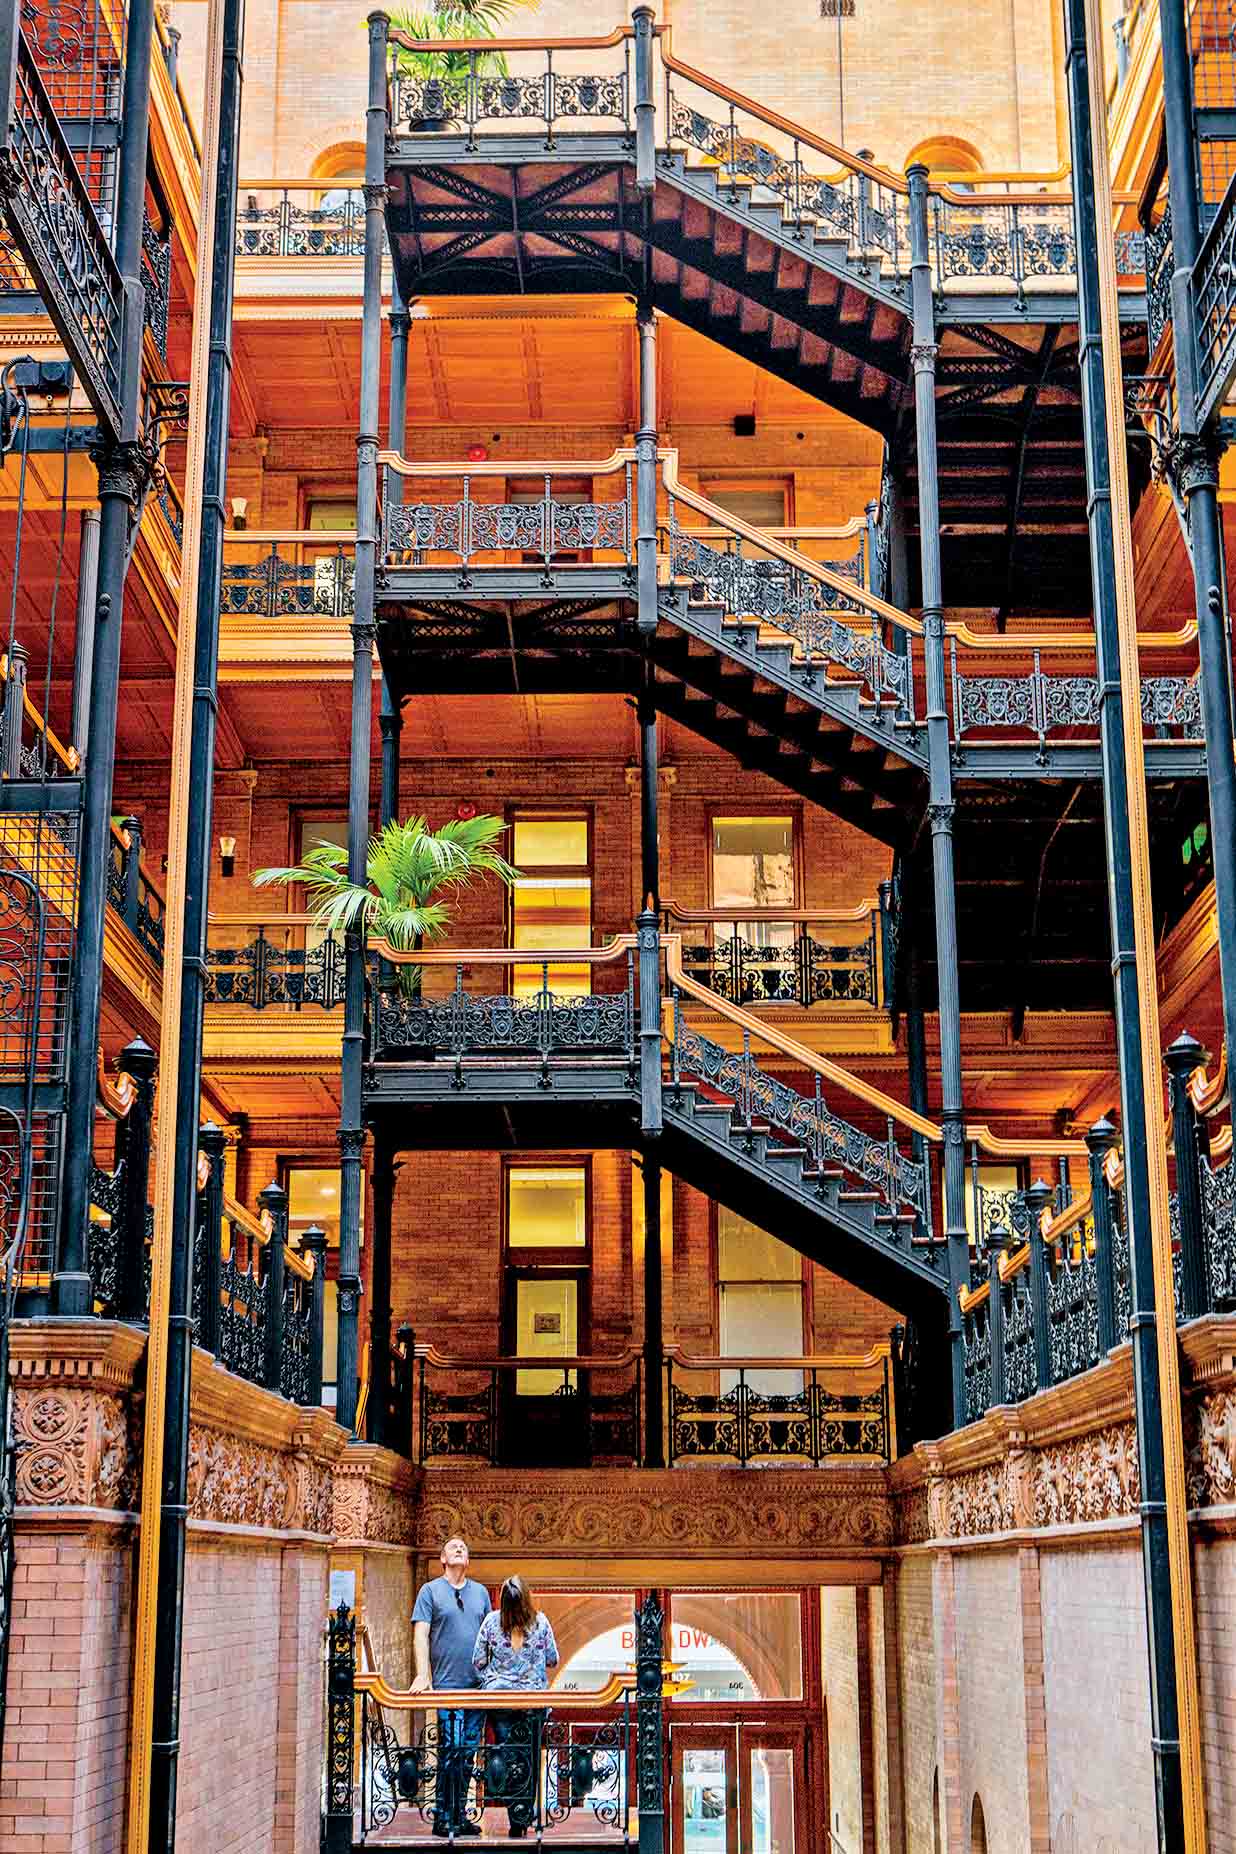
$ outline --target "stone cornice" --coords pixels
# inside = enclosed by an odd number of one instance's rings
[[[40,1380],[118,1390],[130,1388],[146,1347],[146,1334],[143,1328],[92,1319],[54,1319],[33,1321],[16,1320],[11,1328],[9,1343],[9,1377],[24,1384]]]

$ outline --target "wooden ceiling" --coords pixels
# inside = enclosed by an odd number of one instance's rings
[[[505,426],[535,424],[635,428],[638,418],[637,340],[632,303],[618,296],[550,299],[462,299],[414,305],[410,337],[408,406],[410,426]],[[234,337],[237,385],[233,424],[239,431],[356,428],[359,413],[360,305],[297,305],[294,310],[238,301]],[[664,427],[729,424],[737,413],[754,413],[760,425],[852,428],[851,420],[666,317],[658,319],[658,419]],[[381,406],[387,405],[389,349],[384,339]],[[865,434],[878,462],[879,441]]]

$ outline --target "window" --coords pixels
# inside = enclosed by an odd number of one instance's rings
[[[789,486],[784,480],[763,484],[727,479],[701,479],[701,493],[726,511],[752,526],[767,530],[786,526],[789,506]]]
[[[802,1600],[796,1591],[674,1591],[670,1598],[669,1647],[671,1661],[685,1664],[685,1672],[695,1685],[681,1696],[684,1702],[754,1700],[800,1700],[802,1696]]]
[[[505,1168],[506,1271],[505,1340],[507,1356],[552,1359],[572,1358],[586,1351],[588,1241],[588,1169],[586,1163],[565,1161],[560,1163],[512,1164]],[[515,1372],[515,1397],[557,1397],[565,1387],[577,1388],[577,1372],[529,1368]]]
[[[511,892],[512,946],[532,952],[590,947],[592,940],[592,891],[590,823],[586,813],[517,813],[513,819],[511,858],[521,873]],[[584,964],[554,963],[546,972],[540,964],[516,965],[512,985],[516,996],[534,996],[546,981],[552,992],[587,993],[592,989],[590,967]]]
[[[795,907],[794,822],[792,816],[780,816],[714,817],[712,821],[712,908],[734,911],[731,920],[716,923],[714,934],[719,939],[735,934],[752,946],[781,948],[792,945],[795,929],[792,921],[750,919],[745,910]]]
[[[344,532],[355,531],[357,524],[357,505],[355,499],[326,497],[310,499],[306,505],[306,529],[316,532]]]
[[[338,1337],[337,1277],[339,1257],[340,1175],[338,1168],[293,1164],[285,1167],[283,1181],[288,1194],[289,1240],[293,1247],[298,1247],[306,1230],[315,1223],[325,1231],[327,1243],[323,1330],[323,1404],[333,1406],[336,1400]]]
[[[751,1222],[720,1206],[717,1213],[717,1265],[720,1354],[725,1357],[800,1357],[804,1348],[804,1295],[802,1259],[797,1252]],[[744,1376],[749,1389],[768,1395],[793,1395],[802,1391],[802,1371],[749,1369]],[[721,1393],[726,1394],[738,1384],[737,1373],[721,1373]]]
[[[979,1163],[976,1180],[973,1166],[967,1166],[966,1185],[966,1226],[972,1248],[976,1245],[976,1238],[980,1236],[984,1242],[998,1229],[1011,1233],[1011,1194],[1021,1187],[1021,1179],[1017,1165]]]
[[[296,861],[302,862],[309,851],[323,843],[334,845],[346,849],[348,841],[348,820],[336,817],[312,818],[301,816],[298,824],[299,836]],[[331,935],[319,928],[305,927],[305,950],[307,954],[314,952],[328,939],[333,937],[337,946],[342,950],[343,938],[341,934]]]

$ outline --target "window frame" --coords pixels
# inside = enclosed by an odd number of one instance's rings
[[[503,1271],[512,1267],[536,1269],[543,1262],[551,1269],[591,1269],[593,1233],[593,1179],[591,1154],[562,1152],[535,1155],[522,1152],[502,1154],[501,1173],[500,1236]],[[510,1212],[510,1175],[517,1170],[551,1170],[583,1170],[584,1240],[581,1246],[558,1246],[514,1247],[511,1241]]]
[[[518,803],[506,805],[504,815],[510,848],[510,859],[519,869],[521,878],[539,879],[565,873],[588,882],[589,892],[588,946],[594,943],[596,886],[595,875],[595,807],[591,805],[529,805]],[[585,865],[567,864],[525,864],[518,861],[515,852],[515,832],[518,821],[546,821],[583,819],[586,829],[587,861]],[[505,890],[506,944],[515,952],[515,898],[518,885],[518,880]],[[540,964],[533,956],[513,961],[509,976],[513,988],[515,966]]]
[[[701,496],[724,507],[720,498],[728,492],[742,494],[771,493],[780,488],[783,495],[783,511],[781,520],[771,526],[791,528],[795,526],[796,485],[793,473],[769,472],[715,472],[701,471],[698,478]],[[744,516],[736,515],[734,519],[747,520]],[[748,525],[759,527],[757,522]]]
[[[790,859],[793,897],[786,910],[787,918],[805,905],[801,899],[804,893],[803,819],[801,805],[792,804],[781,810],[772,810],[768,805],[742,805],[710,806],[707,812],[706,875],[708,900],[705,906],[714,911],[719,905],[715,899],[715,844],[716,824],[719,819],[736,819],[787,816],[791,826],[791,842]],[[739,921],[746,918],[736,904],[733,914],[725,918]]]
[[[712,1320],[716,1341],[716,1355],[723,1358],[721,1315],[722,1286],[793,1285],[788,1281],[768,1282],[758,1277],[744,1277],[724,1284],[720,1277],[719,1224],[722,1207],[715,1199],[710,1201],[710,1272],[712,1287]],[[791,1245],[785,1244],[798,1258],[800,1269],[802,1328],[801,1356],[810,1355],[813,1349],[809,1341],[814,1331],[814,1276],[808,1258],[793,1250]],[[772,1232],[764,1231],[774,1240],[781,1240]],[[757,1224],[751,1224],[756,1229],[762,1228]],[[749,1224],[752,1219],[742,1219]]]

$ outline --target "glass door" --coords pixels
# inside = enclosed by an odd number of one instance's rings
[[[795,1854],[797,1847],[807,1847],[801,1817],[804,1806],[804,1733],[801,1727],[776,1728],[744,1726],[740,1730],[740,1847],[743,1854]]]
[[[738,1735],[735,1727],[671,1726],[671,1793],[673,1801],[673,1854],[740,1854],[739,1827],[739,1784]]]

